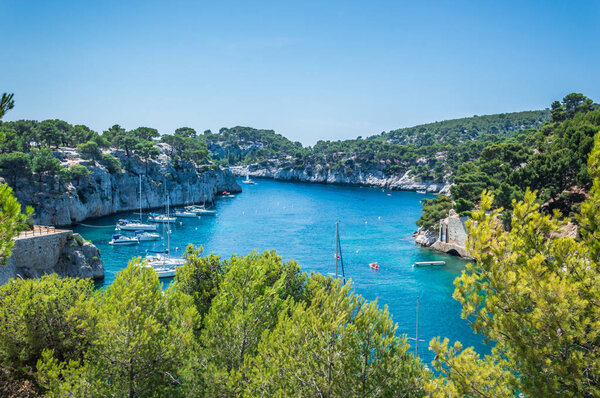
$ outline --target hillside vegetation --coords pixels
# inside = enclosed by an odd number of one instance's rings
[[[593,146],[594,135],[600,130],[600,110],[592,101],[581,94],[574,93],[567,96],[560,102],[556,101],[552,105],[552,118],[537,130],[495,142],[483,148],[479,157],[462,163],[458,168],[451,191],[455,210],[462,215],[469,215],[478,203],[483,189],[494,194],[494,208],[504,208],[502,215],[507,227],[510,225],[511,213],[514,200],[522,200],[527,189],[536,190],[539,200],[545,211],[559,210],[566,216],[576,213],[581,202],[586,199],[591,183],[587,163],[588,157]],[[431,214],[437,206],[433,202],[425,206],[423,215],[417,224],[429,228],[436,222]]]
[[[62,183],[78,179],[89,174],[89,170],[84,166],[62,167],[55,150],[61,147],[76,148],[83,158],[102,165],[111,173],[116,173],[129,166],[127,161],[124,165],[114,156],[108,153],[109,148],[124,150],[127,159],[134,156],[147,162],[161,154],[156,144],[163,142],[170,145],[172,158],[176,165],[180,161],[186,161],[201,165],[210,164],[210,155],[203,140],[198,137],[193,129],[185,127],[177,129],[174,134],[161,136],[155,128],[141,127],[128,131],[118,125],[114,125],[100,134],[83,125],[72,125],[62,120],[55,119],[43,121],[23,120],[8,122],[0,122],[0,173],[13,186],[17,178],[30,177],[39,180],[45,176],[54,176]]]
[[[224,166],[257,163],[276,160],[285,168],[304,168],[318,165],[333,171],[338,171],[348,175],[360,170],[365,171],[370,170],[381,171],[389,176],[400,175],[410,172],[416,180],[441,182],[450,181],[461,163],[477,159],[484,147],[537,128],[550,118],[550,111],[529,111],[450,120],[396,130],[376,136],[339,141],[319,141],[312,147],[304,147],[298,142],[293,142],[271,130],[259,130],[247,127],[222,128],[217,135],[211,133],[203,135],[214,157],[218,158]]]
[[[480,139],[489,135],[494,135],[499,138],[511,137],[524,130],[539,127],[551,118],[550,110],[540,110],[538,111],[528,111],[477,116],[448,120],[425,124],[407,128],[403,128],[384,133],[374,138],[401,145],[430,146],[438,143],[455,145],[462,142]]]

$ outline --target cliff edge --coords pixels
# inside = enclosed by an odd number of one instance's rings
[[[450,183],[438,183],[431,181],[418,181],[408,171],[403,175],[386,175],[383,170],[375,169],[364,170],[361,168],[355,167],[352,173],[329,169],[320,165],[301,167],[292,167],[277,160],[274,160],[245,166],[230,166],[229,170],[235,175],[244,176],[248,175],[254,177],[288,181],[335,184],[353,185],[383,188],[393,190],[418,191],[424,191],[432,193],[449,194]]]
[[[25,278],[36,278],[46,274],[56,273],[60,276],[65,277],[90,278],[96,280],[104,278],[104,269],[99,249],[91,243],[83,239],[80,235],[68,230],[58,230],[50,228],[36,226],[35,230],[23,232],[16,237],[11,256],[6,265],[0,268],[0,285],[7,283],[9,279],[18,277]]]
[[[24,206],[30,205],[35,209],[34,220],[37,224],[62,226],[75,224],[89,218],[95,218],[125,211],[139,210],[139,176],[141,176],[142,207],[146,209],[163,207],[165,203],[165,188],[169,193],[171,206],[180,206],[191,203],[211,203],[220,191],[240,192],[241,188],[230,171],[205,165],[198,166],[194,163],[175,159],[168,155],[170,148],[166,143],[156,144],[161,153],[154,159],[142,159],[135,155],[127,156],[124,151],[114,149],[103,153],[114,155],[120,162],[123,170],[110,172],[107,168],[98,162],[83,159],[74,148],[62,148],[54,150],[53,155],[59,159],[62,167],[69,168],[75,165],[84,166],[89,170],[89,175],[77,177],[65,182],[53,175],[46,175],[39,177],[20,177],[11,185],[18,200]]]

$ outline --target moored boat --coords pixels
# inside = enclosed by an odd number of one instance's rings
[[[139,230],[148,231],[156,231],[157,227],[155,224],[149,224],[143,223],[139,220],[120,219],[117,223],[116,230],[129,231],[135,231]]]
[[[216,210],[207,209],[201,206],[191,205],[193,206],[187,206],[185,209],[186,211],[198,214],[199,215],[216,215]]]
[[[143,223],[142,212],[142,192],[141,175],[139,175],[139,220],[135,220],[121,219],[117,222],[116,230],[131,231],[140,231],[138,230],[147,231],[156,231],[158,225],[152,224]]]
[[[108,241],[109,245],[119,246],[128,245],[134,245],[139,243],[139,240],[135,237],[128,237],[124,235],[118,234],[114,234],[109,242]]]
[[[379,270],[379,266],[377,262],[372,262],[374,263],[369,263],[369,267],[375,270]]]
[[[242,181],[242,183],[247,184],[255,184],[255,180],[254,182],[251,178],[250,180],[249,174],[246,174],[246,179]]]
[[[171,217],[167,215],[163,214],[151,214],[147,221],[150,221],[156,223],[164,223],[175,222],[176,218],[175,217]]]
[[[156,233],[148,232],[146,232],[142,230],[135,231],[134,236],[134,237],[138,238],[139,241],[151,241],[160,240],[161,238],[160,234]]]
[[[197,218],[198,216],[199,215],[194,212],[180,210],[176,210],[174,214],[175,214],[175,217],[184,218]]]

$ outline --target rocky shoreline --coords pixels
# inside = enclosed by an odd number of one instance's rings
[[[74,148],[61,148],[53,150],[53,155],[60,160],[62,167],[67,168],[76,165],[85,166],[90,174],[64,182],[54,175],[36,176],[22,176],[11,184],[15,195],[23,207],[31,205],[34,209],[33,221],[36,225],[34,230],[22,234],[17,238],[7,265],[0,268],[0,284],[6,283],[11,277],[34,278],[53,272],[61,276],[101,279],[105,276],[99,250],[92,243],[68,230],[55,230],[40,226],[64,226],[79,223],[88,219],[139,209],[140,183],[141,178],[142,208],[147,210],[164,206],[166,202],[165,191],[169,193],[171,206],[180,206],[191,203],[212,203],[220,191],[240,192],[241,188],[230,171],[205,165],[198,166],[193,163],[175,160],[168,155],[171,151],[168,145],[160,143],[156,145],[160,152],[156,158],[146,160],[136,156],[126,156],[124,151],[114,149],[103,152],[116,157],[121,163],[123,170],[111,173],[106,167],[95,161],[83,159]]]
[[[36,224],[60,226],[72,225],[88,219],[139,209],[139,176],[142,175],[142,206],[145,210],[164,206],[166,189],[169,193],[171,206],[179,206],[191,203],[212,203],[220,191],[240,192],[241,188],[232,173],[227,170],[205,166],[197,166],[191,162],[175,161],[168,155],[169,149],[167,144],[157,144],[161,154],[155,159],[144,160],[136,156],[128,156],[121,150],[104,151],[119,159],[123,167],[123,171],[111,173],[98,162],[82,159],[74,148],[62,148],[54,151],[54,155],[60,160],[63,167],[78,165],[86,166],[90,172],[90,176],[75,179],[67,183],[62,182],[55,176],[43,176],[39,179],[31,177],[20,178],[12,188],[22,206],[30,205],[35,209],[34,220]]]
[[[450,210],[449,216],[441,220],[438,224],[432,228],[428,229],[419,228],[413,236],[415,237],[415,243],[421,246],[430,248],[437,251],[458,256],[469,259],[470,257],[466,246],[467,234],[466,223],[467,217],[459,217],[455,210]]]
[[[56,230],[52,228],[37,227],[32,231],[25,231],[15,238],[12,253],[6,264],[0,268],[0,285],[7,283],[12,278],[37,278],[47,274],[55,273],[62,277],[90,278],[96,280],[104,279],[104,269],[99,249],[81,236],[69,230]]]
[[[236,176],[244,176],[248,175],[252,177],[289,181],[349,185],[373,187],[392,190],[415,191],[425,191],[429,193],[449,194],[450,182],[441,183],[416,181],[407,171],[404,175],[387,176],[383,171],[377,170],[364,171],[358,167],[350,174],[325,168],[320,165],[298,168],[290,167],[277,160],[242,166],[230,166],[229,170]]]

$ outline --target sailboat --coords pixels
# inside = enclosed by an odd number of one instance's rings
[[[197,218],[198,216],[198,214],[197,213],[185,210],[175,210],[175,217],[184,218]]]
[[[336,230],[335,237],[336,243],[335,256],[334,254],[335,260],[335,273],[329,273],[328,275],[332,276],[337,279],[337,278],[341,278],[344,284],[346,283],[345,278],[345,273],[343,261],[342,252],[339,233],[339,222],[336,222]],[[341,269],[341,277],[339,272]]]
[[[116,230],[129,231],[157,231],[157,224],[144,224],[142,221],[142,184],[141,173],[139,176],[139,220],[135,220],[121,219],[117,221]]]
[[[166,203],[166,216],[165,218],[166,222],[167,248],[160,251],[156,251],[148,250],[145,258],[148,266],[153,268],[157,273],[159,278],[166,278],[175,276],[177,266],[181,266],[185,263],[185,259],[181,257],[171,257],[170,252],[170,227],[169,225],[171,217],[169,217],[169,203],[170,201],[169,196],[166,190],[166,185],[165,183]]]
[[[129,237],[119,234],[114,234],[109,242],[108,241],[109,245],[117,246],[130,245],[138,244],[140,240],[136,237]]]
[[[242,181],[243,183],[248,184],[255,184],[255,180],[254,182],[249,176],[249,173],[246,174],[246,179]]]
[[[194,205],[190,205],[185,208],[186,211],[194,213],[198,215],[198,216],[205,215],[209,216],[212,215],[212,216],[216,215],[216,210],[207,209],[203,206]]]

